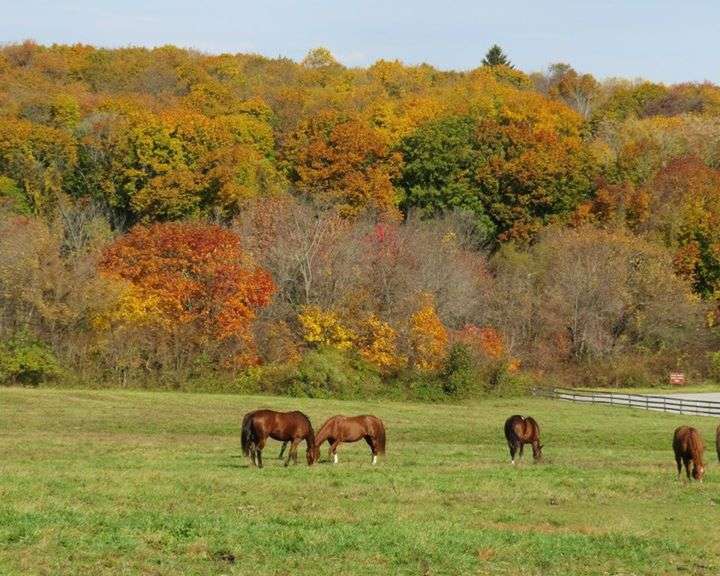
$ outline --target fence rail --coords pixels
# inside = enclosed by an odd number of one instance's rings
[[[668,396],[583,391],[574,389],[562,388],[533,388],[533,395],[540,397],[553,398],[570,401],[623,406],[641,408],[650,410],[674,413],[710,416],[720,416],[720,402],[707,400],[680,398],[675,398]]]

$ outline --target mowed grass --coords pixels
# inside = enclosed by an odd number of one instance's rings
[[[720,573],[720,469],[713,451],[714,419],[533,399],[491,400],[458,406],[138,392],[0,389],[0,575],[156,575],[285,574],[342,575],[419,574],[708,574]],[[388,455],[373,468],[365,443],[341,446],[339,466],[329,465],[325,447],[321,464],[308,468],[301,449],[301,465],[284,468],[276,458],[280,443],[271,442],[265,452],[266,469],[251,469],[239,450],[239,424],[244,411],[259,407],[305,410],[317,427],[330,414],[374,413],[385,420],[388,431]],[[706,439],[708,468],[704,484],[677,482],[671,446],[672,430],[682,422],[698,426]],[[533,466],[529,449],[521,466],[511,468],[501,427],[506,417],[514,413],[533,414],[541,424],[546,460]]]

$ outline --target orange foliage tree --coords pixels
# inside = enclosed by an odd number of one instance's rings
[[[697,292],[706,296],[720,294],[720,171],[710,168],[697,159],[690,158],[672,161],[649,183],[647,195],[652,195],[651,217],[645,226],[658,234],[675,251],[674,261],[676,272],[691,279]]]
[[[455,333],[455,340],[469,347],[474,353],[479,354],[491,359],[498,359],[502,357],[505,352],[505,348],[502,336],[497,330],[491,327],[479,327],[475,325],[467,325]]]
[[[421,298],[421,307],[411,316],[410,335],[413,357],[413,361],[416,367],[422,370],[431,371],[440,369],[447,353],[448,333],[446,328],[438,316],[434,300],[430,295],[426,294]]]
[[[107,249],[101,262],[101,269],[108,275],[117,276],[130,282],[147,298],[153,300],[164,329],[172,334],[183,328],[182,335],[200,345],[212,342],[234,343],[235,352],[233,363],[246,364],[257,361],[250,327],[258,309],[268,304],[274,291],[274,285],[268,273],[256,266],[243,250],[238,237],[231,232],[218,226],[192,223],[165,223],[148,226],[137,226]]]
[[[397,215],[397,196],[392,181],[398,174],[401,160],[400,155],[392,152],[382,136],[360,120],[339,118],[335,113],[322,113],[303,123],[293,136],[286,150],[286,154],[291,164],[291,177],[298,190],[324,205],[334,205],[343,216],[353,217],[368,209],[380,213]]]
[[[407,360],[397,352],[397,333],[389,323],[383,321],[376,314],[372,314],[364,320],[359,331],[357,343],[360,355],[366,360],[384,370],[389,370],[403,366]]]

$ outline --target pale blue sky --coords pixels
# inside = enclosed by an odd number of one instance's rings
[[[407,63],[427,62],[443,69],[466,69],[478,66],[489,44],[500,43],[518,67],[526,71],[543,70],[548,63],[562,61],[602,78],[616,76],[671,82],[709,80],[720,83],[720,0],[638,0],[616,1],[580,0],[498,0],[491,2],[475,0],[442,1],[408,0],[257,0],[250,2],[239,0],[132,0],[114,1],[92,0],[0,0],[0,42],[11,42],[30,38],[44,44],[79,42],[105,46],[173,44],[212,53],[227,52],[249,52],[300,59],[311,47],[326,46],[346,65],[367,65],[380,58],[401,60]]]

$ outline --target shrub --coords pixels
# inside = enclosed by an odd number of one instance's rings
[[[576,385],[590,387],[600,387],[621,388],[626,387],[645,388],[657,385],[660,379],[650,370],[648,359],[634,356],[621,356],[613,359],[599,360],[579,366],[575,379]]]
[[[428,373],[420,370],[413,369],[405,372],[401,375],[398,381],[405,395],[417,400],[437,402],[447,401],[448,397],[444,390],[442,381],[437,374]]]
[[[485,393],[495,396],[509,397],[525,395],[531,390],[534,384],[532,377],[528,374],[508,369],[511,366],[505,362],[499,362],[487,366],[487,372],[485,378]]]
[[[18,384],[30,386],[36,386],[45,381],[53,380],[60,376],[61,370],[55,355],[45,344],[26,335],[19,335],[4,343],[0,343],[0,384]]]
[[[17,185],[15,181],[5,176],[0,176],[0,207],[7,206],[12,211],[19,214],[30,214],[32,211],[26,197],[22,191]]]
[[[367,398],[377,395],[382,389],[382,382],[377,369],[365,361],[351,354],[329,347],[324,347],[317,350],[309,351],[299,363],[286,382],[283,390],[275,390],[282,393],[295,396],[304,396],[318,398]]]
[[[714,352],[709,352],[708,357],[710,366],[709,367],[710,376],[716,381],[720,381],[720,351],[716,351]]]
[[[448,396],[457,397],[466,397],[481,391],[482,376],[479,370],[479,366],[474,353],[466,344],[457,343],[452,345],[446,358],[440,374],[443,392]]]

